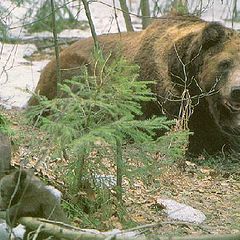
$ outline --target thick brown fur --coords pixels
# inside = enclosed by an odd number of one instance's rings
[[[32,174],[24,170],[17,170],[10,174],[3,177],[0,181],[0,210],[7,210],[7,222],[12,226],[16,225],[19,218],[24,217],[35,217],[44,218],[56,221],[59,221],[67,223],[68,221],[66,216],[60,206],[59,202],[53,194],[49,190],[45,188],[45,184]],[[40,234],[37,239],[42,239],[46,236],[44,234]],[[30,229],[26,229],[26,233],[24,239],[27,239],[27,235],[30,231]]]
[[[166,114],[170,119],[178,116],[181,95],[186,84],[194,105],[194,111],[189,122],[190,130],[195,133],[190,137],[189,152],[199,153],[205,150],[211,153],[218,151],[238,140],[240,120],[240,97],[232,98],[232,89],[240,87],[240,37],[238,33],[219,24],[206,22],[195,17],[185,16],[171,16],[154,21],[146,30],[140,32],[104,35],[97,37],[105,54],[121,52],[129,61],[137,63],[140,67],[140,75],[139,80],[153,80],[157,83],[151,88],[158,98],[158,102],[146,107],[144,111],[145,116]],[[62,51],[60,58],[63,80],[78,74],[82,65],[86,64],[91,72],[93,65],[91,55],[93,47],[93,41],[91,37],[77,42]],[[36,92],[51,99],[56,97],[56,79],[55,60],[51,60],[43,71],[36,89]],[[33,96],[29,101],[29,105],[37,105],[37,101]]]

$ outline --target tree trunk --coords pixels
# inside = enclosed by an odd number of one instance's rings
[[[120,4],[123,14],[124,19],[125,21],[126,27],[128,32],[133,32],[134,30],[132,25],[131,20],[129,13],[128,6],[127,8],[126,0],[120,0]]]
[[[58,93],[58,83],[61,83],[61,75],[60,62],[59,53],[58,42],[56,26],[55,11],[55,7],[54,0],[51,0],[51,4],[52,18],[52,31],[54,39],[55,52],[56,60],[56,69],[57,83],[56,81],[57,87],[57,95]]]
[[[95,49],[98,50],[99,48],[99,46],[96,33],[94,25],[91,17],[91,13],[90,11],[88,2],[86,0],[82,0],[82,4],[83,3],[86,15],[87,16],[90,27],[91,33],[94,41]]]
[[[150,13],[149,0],[141,0],[140,6],[142,15],[142,28],[144,29],[149,25],[151,20],[150,17]]]

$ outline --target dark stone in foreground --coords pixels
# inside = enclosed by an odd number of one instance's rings
[[[11,167],[10,162],[11,164],[11,145],[9,137],[5,135],[2,133],[0,133],[0,178],[4,176],[6,172],[8,172],[9,171]]]

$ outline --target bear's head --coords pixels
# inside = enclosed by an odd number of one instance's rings
[[[236,33],[236,32],[226,28],[219,24],[211,23],[203,30],[202,37],[202,63],[198,78],[199,86],[205,95],[209,108],[214,120],[223,132],[232,135],[240,135],[240,34]]]
[[[191,98],[191,103],[194,108],[189,123],[189,128],[194,133],[190,140],[190,151],[195,152],[201,152],[202,148],[211,153],[221,149],[225,145],[232,145],[239,144],[240,128],[240,35],[237,31],[227,28],[220,24],[215,22],[204,22],[200,20],[199,22],[189,22],[181,28],[187,29],[185,36],[175,41],[168,56],[168,73],[174,85],[174,90],[177,90],[177,94],[171,96],[177,96],[178,103],[182,101],[182,94],[186,88]],[[177,108],[172,115],[178,116],[179,107]]]
[[[189,30],[185,36],[174,43],[169,55],[168,62],[169,74],[175,87],[179,90],[181,97],[183,90],[187,87],[190,93],[192,100],[196,100],[195,105],[194,112],[198,111],[197,121],[202,121],[205,116],[210,114],[216,125],[220,128],[223,133],[240,135],[240,34],[233,30],[225,27],[220,24],[215,22],[205,23],[201,20],[199,30],[194,32],[195,25]],[[195,123],[196,127],[192,129],[194,132],[200,128],[200,123]],[[205,126],[207,123],[203,123]]]

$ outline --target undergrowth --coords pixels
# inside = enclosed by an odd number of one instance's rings
[[[64,98],[57,98],[49,100],[41,96],[35,96],[39,101],[39,105],[31,108],[27,113],[28,119],[34,121],[47,136],[47,141],[52,143],[57,153],[64,157],[67,162],[65,166],[59,167],[58,171],[64,172],[64,180],[69,193],[72,197],[68,200],[74,205],[79,207],[90,215],[88,217],[94,216],[95,222],[101,222],[114,216],[126,223],[130,223],[124,210],[124,184],[132,184],[136,181],[150,182],[161,173],[161,166],[164,161],[170,163],[184,157],[186,143],[188,136],[187,132],[170,131],[174,121],[167,120],[164,116],[158,117],[154,116],[149,119],[139,120],[143,114],[141,104],[145,102],[155,101],[155,97],[151,92],[149,86],[155,83],[151,81],[137,81],[139,67],[128,62],[121,57],[111,60],[110,56],[104,57],[101,51],[93,53],[93,59],[96,63],[93,76],[88,74],[87,68],[83,67],[79,75],[69,80],[65,80],[63,84],[59,85],[59,89]],[[157,137],[156,132],[160,129],[169,133],[161,137]]]

